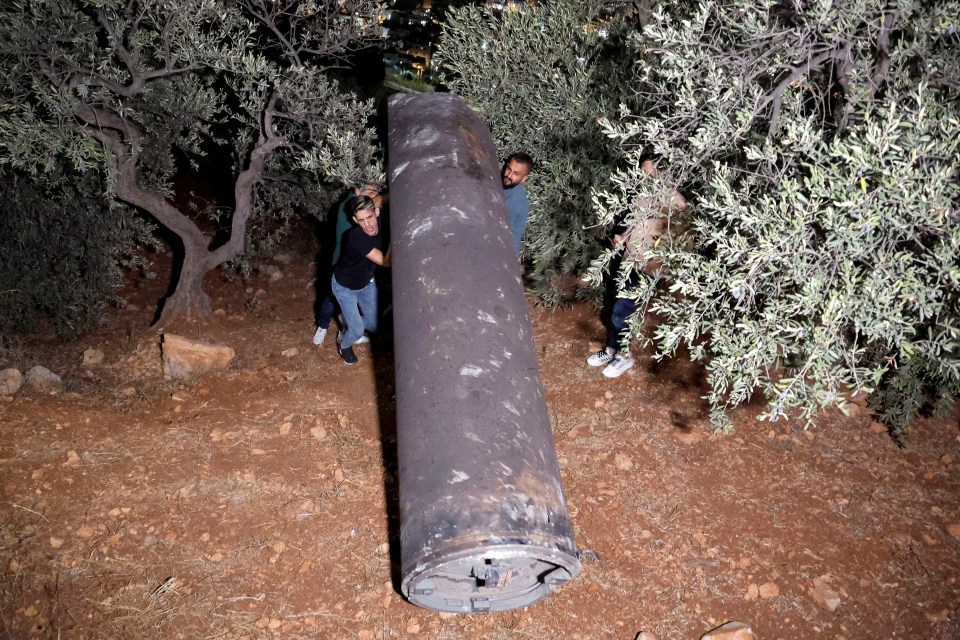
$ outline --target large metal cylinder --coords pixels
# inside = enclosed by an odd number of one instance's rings
[[[508,224],[496,151],[487,127],[454,94],[395,95],[389,101],[389,157],[398,444],[402,593],[415,605],[440,611],[479,612],[513,609],[535,602],[578,574],[581,569],[560,482],[559,469],[532,336],[519,263]]]

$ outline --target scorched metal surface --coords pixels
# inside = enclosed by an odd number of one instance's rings
[[[581,568],[562,491],[555,449],[536,358],[519,265],[508,224],[495,147],[486,126],[452,94],[394,95],[389,102],[389,174],[391,206],[400,514],[402,593],[415,605],[442,611],[477,612],[511,609],[535,602],[578,574]]]

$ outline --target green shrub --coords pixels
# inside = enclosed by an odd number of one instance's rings
[[[71,184],[41,184],[31,177],[7,174],[0,179],[0,331],[23,332],[32,330],[45,320],[50,320],[61,337],[74,336],[100,321],[106,305],[123,303],[118,297],[125,269],[137,269],[150,276],[149,266],[139,250],[143,244],[152,242],[152,225],[99,195],[96,184],[88,178]]]

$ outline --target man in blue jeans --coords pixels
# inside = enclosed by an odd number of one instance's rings
[[[605,366],[601,373],[608,378],[617,378],[636,364],[629,350],[630,337],[627,320],[639,311],[636,302],[627,295],[639,282],[638,270],[653,274],[661,265],[649,258],[647,252],[656,245],[664,234],[668,233],[671,213],[686,208],[686,200],[674,190],[664,193],[663,199],[655,198],[643,199],[636,203],[637,208],[644,213],[633,226],[611,239],[614,247],[624,247],[624,259],[632,262],[632,271],[623,291],[615,300],[611,314],[611,327],[605,347],[587,358],[587,363],[594,367]],[[652,157],[642,161],[641,166],[646,175],[655,178],[658,174],[656,163]]]
[[[345,363],[351,365],[359,361],[352,347],[363,335],[364,331],[374,332],[377,327],[377,289],[373,274],[377,266],[390,267],[390,251],[383,252],[381,245],[382,239],[379,224],[380,209],[371,197],[359,195],[348,204],[348,210],[355,225],[344,234],[340,256],[331,279],[331,288],[340,306],[346,326],[338,337],[338,350]]]
[[[375,183],[368,183],[354,187],[339,204],[336,214],[334,243],[330,266],[335,267],[340,255],[343,236],[352,226],[351,218],[347,211],[348,204],[357,196],[364,195],[373,199],[378,206],[382,206],[382,202],[386,195],[381,192],[380,184]],[[321,345],[325,340],[330,322],[336,310],[334,302],[334,297],[331,291],[326,291],[322,295],[315,318],[315,333],[312,341],[314,345]],[[364,342],[366,337],[362,337],[360,342]]]

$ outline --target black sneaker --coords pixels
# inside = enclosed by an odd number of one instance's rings
[[[346,364],[351,365],[358,363],[358,359],[351,347],[342,348],[338,347],[338,350],[341,357]]]

